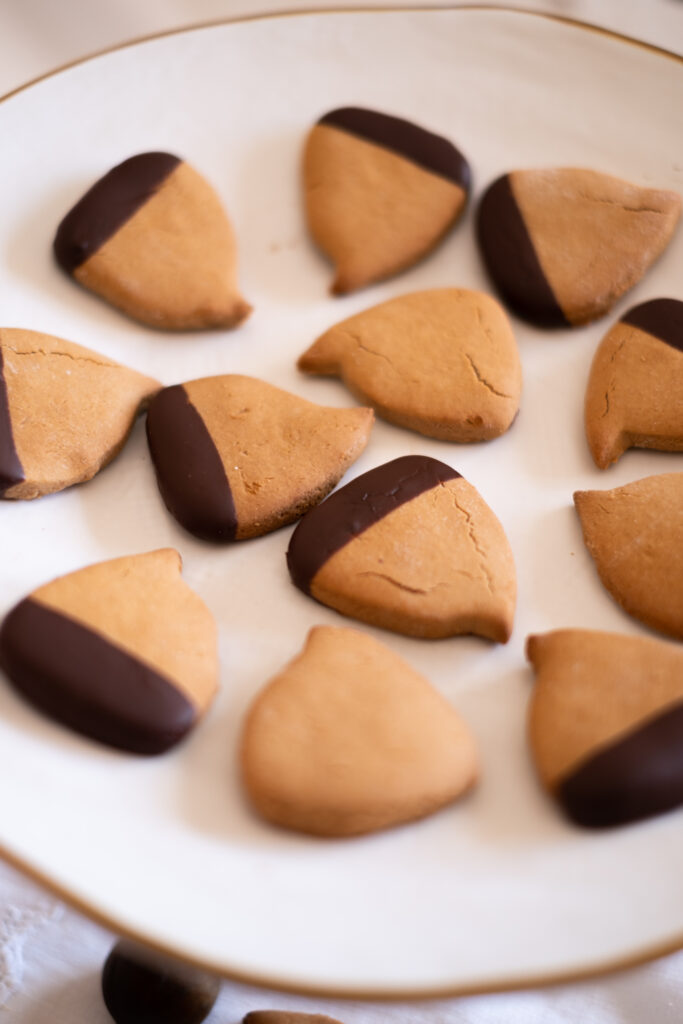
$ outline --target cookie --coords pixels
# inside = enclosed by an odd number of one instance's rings
[[[249,799],[258,812],[269,821],[289,829],[330,837],[362,834],[421,818],[456,800],[474,784],[478,770],[476,747],[468,729],[446,699],[397,655],[367,634],[346,628],[318,627],[311,630],[303,651],[258,694],[246,716],[241,743],[242,775]]]
[[[184,737],[211,703],[218,686],[217,636],[214,620],[204,603],[180,578],[181,558],[173,548],[96,563],[39,587],[10,611],[0,630],[0,665],[17,692],[44,714],[92,739],[133,753],[156,754],[164,752]]]
[[[89,480],[118,454],[127,439],[138,414],[161,387],[160,383],[125,367],[87,348],[46,334],[20,329],[0,328],[0,498],[31,499]]]
[[[620,825],[667,811],[683,803],[683,649],[657,640],[579,629],[565,629],[527,638],[527,656],[537,675],[530,706],[529,721],[530,744],[540,779],[575,823],[592,828]]]
[[[466,203],[470,184],[470,168],[461,153],[447,140],[405,120],[371,110],[349,107],[334,110],[321,117],[306,139],[303,164],[306,215],[313,239],[334,264],[335,276],[331,289],[334,294],[345,294],[392,275],[412,265],[434,247],[460,216]]]
[[[108,1011],[116,1024],[201,1024],[212,1010],[222,985],[217,977],[128,940],[124,939],[116,943],[109,954],[103,968],[101,982],[102,995]]]
[[[293,583],[308,595],[346,615],[406,635],[436,638],[471,632],[504,643],[511,635],[516,596],[516,575],[511,551],[501,524],[473,487],[448,465],[426,456],[414,455],[397,458],[356,478],[307,514],[293,532],[286,558]]]
[[[521,316],[542,326],[569,326],[587,323],[606,314],[621,295],[637,283],[669,243],[680,215],[681,197],[673,191],[641,187],[603,173],[585,169],[565,168],[513,171],[497,179],[482,196],[477,215],[477,232],[481,252],[490,276],[509,306]]]
[[[627,448],[636,447],[672,451],[683,451],[683,301],[663,298],[648,301],[630,309],[606,334],[595,353],[588,381],[585,404],[585,429],[590,451],[597,466],[602,469],[617,461]]]
[[[683,473],[671,473],[649,477],[608,491],[579,491],[574,494],[574,500],[581,522],[585,542],[602,582],[613,598],[630,614],[652,628],[683,640]]]
[[[438,439],[463,443],[493,439],[508,430],[518,411],[521,391],[521,366],[516,343],[507,316],[496,301],[483,293],[453,288],[418,292],[387,301],[337,324],[321,336],[300,358],[297,366],[307,373],[340,376],[352,393],[388,421]]]
[[[236,247],[232,227],[216,192],[190,164],[168,153],[152,152],[133,156],[112,169],[84,195],[59,224],[53,247],[57,263],[75,280],[133,318],[154,327],[170,329],[233,327],[245,319],[252,309],[240,295],[236,280]]]
[[[371,408],[340,409],[321,407],[252,377],[226,375],[200,379],[161,390],[150,405],[147,421],[148,440],[160,491],[167,508],[183,527],[200,538],[215,541],[241,540],[261,535],[293,521],[327,495],[366,446],[373,420]]]

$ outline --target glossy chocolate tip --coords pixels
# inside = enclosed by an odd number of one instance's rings
[[[470,187],[471,175],[469,164],[462,154],[450,141],[406,120],[371,110],[357,107],[346,107],[336,109],[324,115],[317,123],[332,126],[384,147],[457,185],[467,193]]]
[[[0,664],[16,691],[34,707],[56,721],[98,742],[133,753],[151,755],[163,753],[179,742],[194,725],[197,715],[194,707],[171,681],[97,632],[29,597],[11,609],[0,630]]]
[[[53,246],[56,261],[70,275],[123,226],[158,190],[164,181],[181,162],[178,157],[162,152],[150,152],[134,156],[120,163],[95,183],[65,216],[58,227]]]
[[[630,309],[622,318],[620,322],[636,327],[670,346],[683,352],[683,301],[669,298],[661,298],[647,301]]]
[[[287,553],[287,563],[292,581],[303,592],[309,594],[312,581],[318,571],[333,554],[371,526],[414,497],[460,475],[448,465],[426,456],[411,455],[398,458],[363,474],[332,494],[319,505],[307,513],[294,530]]]
[[[14,441],[6,383],[3,370],[4,366],[2,347],[0,344],[0,498],[4,497],[7,491],[15,485],[25,480],[25,473],[17,452]]]
[[[558,790],[558,796],[568,815],[576,823],[588,828],[610,827],[626,824],[674,809],[683,803],[683,703],[662,713],[623,738],[616,741],[592,757],[563,780]]]
[[[156,473],[158,486],[166,507],[184,528],[200,539],[219,542],[232,541],[236,538],[237,522],[234,502],[228,479],[216,446],[200,414],[191,402],[182,384],[160,390],[151,401],[147,417],[147,438]]]
[[[507,304],[517,315],[539,326],[548,327],[566,327],[571,325],[560,306],[544,273],[512,189],[510,177],[507,173],[492,183],[481,198],[477,212],[476,227],[479,248],[489,275]]]

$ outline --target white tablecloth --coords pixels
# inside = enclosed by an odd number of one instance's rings
[[[683,953],[599,980],[541,990],[407,1004],[345,1003],[280,995],[226,981],[208,1024],[236,1024],[248,1010],[283,1008],[326,1013],[349,1024],[378,1024],[384,1022],[419,1024],[632,1024],[677,1024],[683,1021],[683,957]],[[101,1000],[99,985],[101,966],[116,937],[46,895],[12,869],[0,863],[0,1019],[17,1024],[104,1024],[111,1020]],[[360,7],[371,5],[363,0],[228,0],[59,0],[5,0],[0,6],[0,96],[37,76],[90,53],[155,32],[242,14],[330,6]],[[683,0],[523,0],[518,6],[565,15],[604,26],[669,49],[683,51]],[[400,6],[381,0],[372,0],[372,6]]]

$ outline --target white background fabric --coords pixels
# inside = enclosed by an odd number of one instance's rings
[[[541,990],[407,1004],[345,1003],[280,995],[226,982],[208,1024],[236,1024],[248,1010],[277,1008],[326,1013],[349,1024],[518,1024],[673,1024],[683,1021],[683,957],[683,953],[599,980]],[[0,1018],[14,1024],[106,1024],[110,1019],[99,993],[101,965],[116,937],[68,909],[8,867],[0,864]],[[5,0],[0,6],[0,96],[37,76],[90,53],[154,32],[242,14],[319,7],[400,6],[380,0],[268,0],[100,0],[59,0]],[[518,6],[561,14],[608,27],[669,49],[683,51],[683,0],[524,0]]]

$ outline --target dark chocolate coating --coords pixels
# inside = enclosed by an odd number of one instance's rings
[[[673,347],[683,351],[683,301],[667,298],[649,300],[632,308],[621,318],[621,322],[634,326]]]
[[[129,220],[155,193],[180,162],[179,158],[168,153],[150,152],[131,157],[115,167],[95,183],[66,215],[58,227],[53,246],[56,260],[69,275],[91,256]]]
[[[4,496],[7,490],[16,484],[25,480],[25,474],[17,453],[14,443],[6,385],[3,372],[3,362],[2,349],[0,346],[0,497]]]
[[[543,271],[512,189],[509,175],[504,175],[491,184],[482,197],[478,207],[476,228],[479,247],[489,274],[507,304],[518,315],[538,325],[548,327],[571,326],[559,304]]]
[[[683,803],[683,703],[668,709],[591,757],[563,780],[558,790],[559,799],[572,820],[585,827],[596,828],[621,825],[668,811]]]
[[[194,706],[168,679],[95,631],[29,597],[11,609],[0,630],[0,665],[17,691],[35,707],[57,721],[95,740],[129,752],[149,755],[162,753],[177,743],[192,727],[197,717]]]
[[[459,473],[446,464],[426,456],[412,455],[398,458],[365,473],[353,480],[306,514],[297,526],[291,538],[287,554],[287,563],[292,580],[297,587],[306,593],[310,593],[310,585],[317,572],[333,554],[371,526],[408,501],[448,480],[460,477]]]
[[[347,107],[333,110],[319,119],[318,123],[335,127],[387,149],[414,162],[425,169],[446,179],[468,192],[470,186],[471,174],[469,165],[465,158],[451,142],[406,120],[363,108]]]
[[[230,541],[235,539],[237,524],[235,508],[230,486],[221,460],[213,440],[200,414],[190,401],[182,384],[162,389],[151,402],[147,417],[147,437],[161,495],[170,512],[184,528],[201,539],[213,541]]]
[[[111,950],[103,967],[101,981],[102,993],[105,1004],[116,1024],[200,1024],[212,1010],[220,990],[220,982],[217,977],[146,949],[126,940],[121,940]]]

